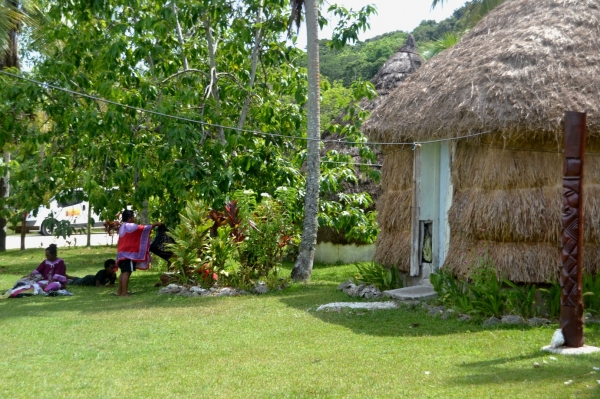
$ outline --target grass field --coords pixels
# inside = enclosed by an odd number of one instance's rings
[[[337,284],[355,274],[352,265],[328,266],[316,265],[310,284],[295,284],[285,291],[259,296],[208,298],[157,296],[158,271],[134,272],[130,287],[138,293],[129,298],[113,297],[111,288],[73,287],[74,297],[33,297],[0,301],[0,398],[387,398],[600,398],[600,372],[592,369],[600,364],[600,354],[573,357],[555,356],[556,360],[539,349],[549,342],[556,325],[548,327],[503,326],[483,328],[480,323],[436,319],[423,310],[404,308],[378,311],[346,310],[339,312],[316,312],[316,307],[326,303],[352,300],[336,290]],[[10,288],[15,280],[34,269],[43,258],[43,250],[0,253],[0,292]],[[114,257],[115,248],[59,249],[59,255],[66,261],[69,274],[81,276],[99,271],[105,258]],[[600,345],[600,326],[590,325],[584,330],[588,345]]]

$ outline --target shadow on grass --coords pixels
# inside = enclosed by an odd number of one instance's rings
[[[510,384],[516,386],[518,384],[544,382],[548,384],[547,397],[557,398],[561,397],[598,398],[600,393],[600,387],[598,383],[599,374],[594,369],[598,364],[598,355],[592,355],[579,356],[559,355],[551,356],[549,353],[539,350],[518,356],[499,358],[494,360],[463,363],[460,367],[472,369],[473,373],[462,376],[454,377],[446,382],[455,385],[471,386],[479,385]],[[534,367],[534,362],[539,364],[539,367]]]
[[[116,291],[116,287],[105,287],[101,288],[89,287],[84,287],[69,289],[75,296],[49,297],[28,297],[16,299],[8,299],[0,301],[0,319],[27,317],[53,317],[62,312],[73,312],[81,314],[82,316],[94,314],[118,312],[122,311],[133,312],[140,310],[152,308],[174,308],[191,307],[200,308],[213,306],[220,298],[212,297],[194,298],[174,296],[157,295],[158,288],[142,285],[139,281],[132,281],[131,288],[136,293],[127,298],[116,297],[110,294]]]
[[[377,336],[403,336],[408,337],[431,336],[466,333],[471,333],[488,330],[492,331],[501,330],[528,330],[536,328],[525,325],[508,325],[502,324],[490,327],[483,327],[481,321],[463,322],[455,318],[444,320],[429,315],[426,310],[419,307],[412,308],[402,305],[398,309],[376,310],[341,308],[337,310],[321,311],[315,310],[321,305],[334,302],[355,302],[364,303],[369,301],[351,298],[337,290],[330,285],[315,285],[298,286],[295,291],[281,295],[280,301],[290,307],[307,311],[315,317],[325,322],[340,325],[358,334],[365,334]],[[552,329],[548,327],[548,333],[550,337]]]
[[[397,309],[379,310],[353,309],[343,308],[339,311],[319,311],[315,310],[321,305],[336,302],[357,302],[364,303],[369,301],[350,297],[338,290],[337,285],[341,282],[353,277],[357,269],[352,265],[325,265],[317,264],[314,268],[310,283],[295,285],[292,290],[281,294],[280,301],[290,307],[302,310],[309,311],[311,315],[325,322],[340,325],[357,333],[378,336],[400,336],[413,337],[476,332],[488,329],[519,330],[530,329],[530,326],[515,326],[501,325],[489,328],[482,327],[481,323],[469,322],[462,322],[456,319],[442,320],[428,315],[425,309],[402,307]]]

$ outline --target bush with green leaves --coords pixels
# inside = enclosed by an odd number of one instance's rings
[[[178,278],[180,283],[187,284],[194,283],[198,280],[203,280],[205,285],[211,281],[216,281],[213,277],[213,272],[208,271],[206,272],[210,258],[208,255],[210,246],[210,230],[213,225],[213,221],[208,218],[209,207],[202,200],[190,201],[185,208],[180,214],[180,223],[173,230],[168,233],[176,242],[166,245],[174,253],[171,267],[178,272],[174,276]],[[200,269],[200,274],[196,273]]]
[[[539,290],[544,298],[544,302],[548,312],[548,315],[553,318],[556,318],[560,316],[561,306],[561,295],[562,289],[558,281],[552,281],[547,284],[547,287],[539,288]]]
[[[443,305],[447,307],[455,308],[460,311],[470,313],[474,310],[469,294],[470,290],[470,284],[466,281],[458,280],[451,272],[440,269],[435,273],[430,275],[430,281],[433,286],[435,291],[438,295],[438,301]]]
[[[472,298],[472,303],[475,310],[483,315],[500,316],[505,313],[508,296],[508,291],[502,287],[502,279],[499,278],[493,264],[486,254],[479,258],[476,266],[471,275],[470,293]]]
[[[376,262],[371,262],[367,264],[356,264],[356,268],[358,269],[358,274],[356,278],[358,282],[370,285],[375,285],[380,290],[387,290],[399,288],[402,288],[403,284],[402,276],[397,268],[393,267],[389,268]]]
[[[290,188],[279,188],[276,192],[274,198],[265,193],[260,194],[261,201],[257,201],[257,194],[250,190],[236,191],[232,196],[239,206],[241,223],[239,227],[239,233],[245,238],[237,243],[238,255],[240,266],[238,273],[241,284],[246,284],[259,279],[268,277],[270,273],[277,274],[277,268],[288,246],[293,245],[299,234],[293,220],[293,206],[297,199],[297,191]]]
[[[582,289],[583,295],[584,309],[588,312],[596,313],[600,313],[600,274],[593,274],[585,273],[582,278]]]
[[[526,284],[518,285],[504,278],[503,283],[511,288],[507,293],[508,297],[507,308],[511,313],[519,315],[525,318],[530,318],[539,315],[539,306],[535,304],[537,288],[535,284]]]

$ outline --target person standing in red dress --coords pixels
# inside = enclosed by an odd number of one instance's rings
[[[132,272],[136,270],[147,270],[150,262],[149,254],[150,238],[150,233],[154,227],[164,225],[160,222],[149,225],[139,225],[135,223],[134,212],[130,210],[125,210],[122,215],[122,224],[119,229],[119,238],[117,246],[117,265],[121,271],[119,278],[118,289],[116,295],[125,297],[131,295],[128,291],[128,284]]]

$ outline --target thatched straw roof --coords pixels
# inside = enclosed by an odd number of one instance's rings
[[[384,64],[377,73],[371,80],[380,96],[369,101],[365,100],[360,104],[362,108],[370,111],[376,108],[380,103],[384,101],[391,92],[402,82],[409,76],[419,69],[424,62],[424,60],[418,52],[413,35],[409,34],[405,44],[398,49]]]
[[[363,128],[373,141],[412,141],[459,136],[491,129],[500,132],[504,141],[526,137],[530,140],[561,143],[563,115],[566,110],[588,112],[588,136],[600,136],[600,102],[597,97],[600,90],[600,75],[597,70],[600,63],[600,3],[596,0],[507,0],[491,12],[455,46],[435,57],[407,79],[375,110]]]

